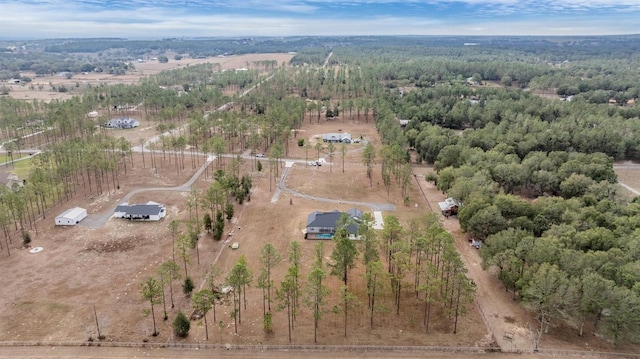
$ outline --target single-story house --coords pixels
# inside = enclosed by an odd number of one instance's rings
[[[353,221],[346,227],[349,232],[349,237],[352,239],[357,239],[358,237],[357,233],[361,222],[363,213],[359,209],[353,208],[343,212],[336,210],[328,212],[323,212],[315,211],[308,215],[307,224],[305,230],[305,239],[332,239],[336,232],[338,227],[338,223],[344,213],[346,213]]]
[[[128,129],[137,127],[141,124],[137,120],[130,118],[126,117],[128,118],[118,118],[109,120],[105,125],[105,127],[109,128],[122,129]]]
[[[117,206],[114,213],[114,218],[122,218],[130,220],[149,221],[158,221],[166,216],[166,209],[164,205],[150,201],[145,204],[140,204],[130,205],[126,203]]]
[[[21,179],[16,175],[12,173],[9,173],[7,177],[5,182],[7,187],[11,189],[19,189],[24,187],[25,181]]]
[[[351,143],[352,139],[351,140],[351,135],[348,133],[326,133],[328,134],[323,134],[323,142],[334,142]]]
[[[459,201],[451,197],[444,199],[446,200],[442,202],[438,202],[438,204],[442,214],[447,217],[453,215],[457,215],[459,209],[462,205]]]
[[[63,226],[74,226],[87,216],[87,210],[83,208],[77,207],[69,209],[59,215],[55,219],[55,224]]]

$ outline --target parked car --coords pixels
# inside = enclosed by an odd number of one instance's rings
[[[265,154],[260,153],[256,154],[256,157],[259,158],[264,158],[267,156],[263,155]]]
[[[361,139],[355,138],[357,139],[353,139],[353,143],[361,143]]]

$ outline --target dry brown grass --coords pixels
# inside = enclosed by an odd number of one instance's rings
[[[96,306],[103,334],[111,341],[140,341],[146,338],[158,342],[172,340],[170,321],[162,322],[162,305],[155,307],[160,336],[152,338],[152,319],[141,314],[148,306],[140,296],[140,284],[146,277],[154,275],[160,263],[171,258],[172,241],[166,226],[173,219],[188,220],[188,212],[185,207],[186,193],[168,192],[148,192],[135,196],[130,202],[137,203],[153,200],[167,204],[168,216],[160,222],[136,223],[111,219],[104,228],[94,230],[82,227],[55,228],[51,217],[71,206],[82,205],[92,213],[108,210],[131,189],[146,186],[170,186],[184,182],[193,172],[190,167],[183,173],[177,174],[173,165],[166,160],[158,174],[150,172],[148,153],[146,158],[147,168],[143,168],[140,154],[134,156],[136,166],[120,179],[121,190],[107,194],[79,194],[70,202],[55,207],[39,225],[39,234],[34,236],[32,245],[45,247],[43,252],[31,255],[25,250],[14,250],[11,257],[4,256],[0,264],[4,275],[0,282],[3,289],[2,302],[6,303],[0,313],[0,340],[83,340],[96,334],[91,308]],[[255,278],[260,270],[259,253],[265,243],[272,242],[284,257],[290,240],[300,240],[303,251],[303,278],[308,272],[315,242],[304,241],[302,232],[308,214],[315,210],[347,209],[348,205],[338,206],[295,198],[283,193],[277,203],[272,203],[267,173],[252,172],[254,183],[251,201],[237,207],[234,220],[227,225],[226,231],[233,229],[235,234],[228,241],[216,242],[204,234],[199,244],[200,262],[198,266],[195,251],[191,253],[189,274],[200,289],[206,270],[219,250],[223,251],[216,266],[226,273],[242,254],[246,256]],[[347,339],[341,334],[342,316],[329,312],[338,303],[339,279],[330,275],[326,281],[332,292],[319,331],[319,342],[326,344],[473,345],[485,335],[485,327],[474,310],[460,321],[460,334],[452,335],[450,323],[444,318],[436,317],[430,335],[425,335],[421,323],[421,306],[409,289],[403,296],[401,314],[388,313],[378,315],[375,329],[369,329],[365,305],[360,304],[350,317]],[[372,190],[357,151],[346,156],[344,174],[340,166],[313,169],[298,165],[293,167],[288,183],[290,187],[316,195],[365,201],[394,203],[399,209],[393,213],[405,221],[425,212],[426,205],[416,187],[411,190],[410,197],[418,206],[404,206],[400,200],[399,189],[393,188],[388,196],[375,182]],[[234,335],[229,305],[218,305],[215,322],[209,313],[210,343],[283,343],[287,342],[285,312],[274,312],[275,333],[267,336],[262,329],[261,291],[252,286],[247,293],[248,303],[238,335]],[[304,124],[307,135],[334,131],[339,128],[346,132],[363,133],[365,139],[378,143],[372,124],[345,121]],[[313,332],[308,308],[304,307],[299,311],[293,343],[313,343]],[[179,309],[190,313],[189,300],[179,291],[180,283],[174,283],[175,309],[167,308],[171,319]],[[365,295],[361,265],[351,271],[352,289],[363,302]],[[193,321],[189,342],[204,342],[204,325]],[[291,141],[288,157],[304,158],[304,150]],[[274,269],[274,281],[279,283],[288,265],[284,262]],[[212,182],[203,176],[195,186],[204,189]],[[331,254],[332,242],[325,242],[327,259]],[[236,240],[241,247],[233,252],[228,246]],[[139,128],[131,132],[134,137],[147,131]],[[251,171],[251,162],[247,161],[244,171]],[[389,297],[382,300],[392,307]]]

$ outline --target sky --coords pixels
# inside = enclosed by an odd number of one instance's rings
[[[640,33],[640,0],[326,0],[304,1],[280,0],[84,0],[0,0],[0,37],[6,39],[121,37],[132,39],[174,37],[294,36],[306,35],[607,35]]]

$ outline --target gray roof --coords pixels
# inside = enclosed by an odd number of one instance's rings
[[[118,128],[128,128],[135,127],[139,126],[140,122],[136,120],[131,118],[125,117],[127,118],[117,118],[109,120],[106,125],[107,127]]]
[[[162,209],[162,205],[152,204],[139,204],[135,205],[120,205],[116,207],[115,212],[124,212],[129,215],[159,215]]]
[[[351,208],[344,213],[346,213],[352,218],[355,220],[359,221],[361,220],[363,216],[363,212],[359,210],[356,208]]]
[[[345,132],[346,133],[329,133],[323,134],[323,139],[326,140],[330,140],[341,141],[345,139],[351,139],[351,135],[350,134]]]
[[[341,216],[341,212],[337,211],[338,210],[334,210],[330,212],[322,212],[316,211],[309,214],[307,222],[307,227],[334,227],[336,222]]]
[[[461,207],[461,203],[455,199],[451,197],[444,199],[446,200],[442,202],[438,202],[438,204],[441,210],[444,211],[452,209],[454,207]]]
[[[307,227],[313,227],[332,228],[336,229],[337,227],[336,223],[340,220],[343,212],[336,210],[328,212],[323,212],[315,211],[308,215]],[[351,233],[356,233],[359,227],[359,222],[362,217],[362,211],[355,208],[353,208],[346,211],[350,218],[351,218],[357,223],[353,224],[353,223],[347,226],[347,230]]]

